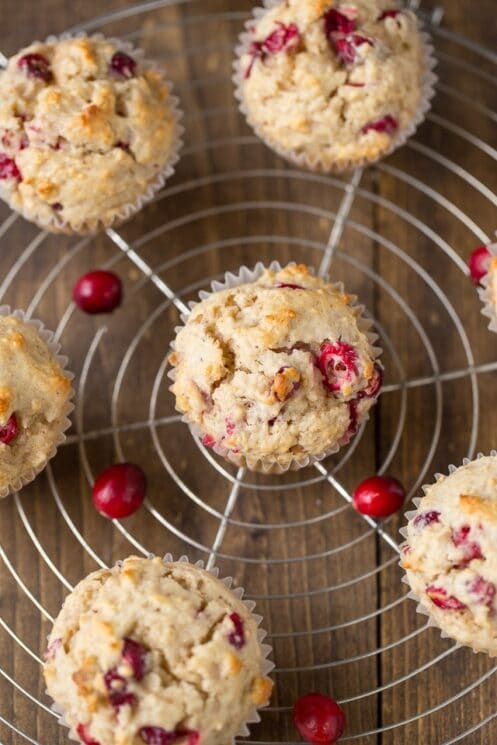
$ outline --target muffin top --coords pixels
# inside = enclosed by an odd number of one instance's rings
[[[169,88],[160,73],[116,47],[113,42],[102,39],[75,38],[56,42],[35,43],[11,58],[5,71],[0,73],[0,195],[30,219],[42,224],[49,222],[68,223],[75,229],[87,226],[92,229],[101,221],[108,221],[126,205],[135,203],[164,168],[169,158],[176,135],[176,123],[170,103]]]
[[[428,488],[407,528],[407,541],[402,550],[402,562],[412,589],[442,629],[453,638],[478,650],[487,652],[493,656],[497,654],[497,594],[497,456],[481,457],[457,469]]]
[[[173,745],[216,745],[229,742],[255,707],[267,703],[271,690],[271,681],[263,675],[263,658],[257,635],[256,622],[244,603],[220,581],[207,572],[187,563],[167,563],[158,558],[148,559],[131,557],[112,569],[96,571],[83,580],[67,598],[50,634],[44,671],[48,691],[64,713],[65,719],[82,741],[107,745]]]
[[[355,0],[344,2],[330,2],[326,0],[285,0],[255,19],[248,28],[248,46],[240,61],[243,99],[250,122],[277,150],[305,155],[308,164],[328,169],[363,159],[374,159],[384,152],[414,118],[420,104],[425,66],[422,40],[415,17],[410,11],[397,9],[393,0]]]
[[[361,309],[352,304],[354,299],[340,288],[312,275],[304,265],[290,265],[280,271],[266,270],[256,281],[214,293],[194,307],[185,325],[178,333],[170,360],[175,367],[173,390],[178,408],[204,432],[204,443],[255,459],[274,459],[283,464],[303,455],[320,455],[348,440],[375,400],[381,386],[381,369],[375,361],[376,353],[359,318]]]
[[[70,380],[34,327],[13,316],[0,316],[0,493],[27,473],[45,463],[52,453],[54,445],[59,438],[65,421],[65,414],[71,390]]]

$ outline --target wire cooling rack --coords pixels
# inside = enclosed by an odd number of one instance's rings
[[[344,741],[367,743],[487,743],[496,740],[495,664],[439,637],[406,597],[398,563],[397,519],[377,524],[352,512],[350,494],[356,481],[373,472],[393,472],[405,480],[411,498],[436,470],[477,453],[482,402],[491,405],[492,375],[497,369],[494,338],[486,331],[462,256],[465,250],[489,240],[497,198],[492,187],[497,151],[492,145],[497,55],[445,29],[439,7],[428,14],[416,6],[432,31],[440,64],[437,101],[419,133],[399,152],[376,167],[341,178],[295,171],[256,141],[237,112],[230,82],[232,47],[249,9],[227,11],[217,0],[153,0],[96,19],[76,29],[126,37],[166,63],[186,113],[186,145],[177,173],[156,200],[128,225],[96,238],[70,239],[41,233],[0,207],[0,300],[25,309],[55,329],[78,377],[73,429],[44,476],[1,506],[0,730],[3,743],[61,743],[67,740],[50,710],[39,670],[45,637],[65,595],[84,574],[132,553],[185,553],[234,576],[257,602],[274,648],[276,695],[249,740],[260,745],[298,742],[291,724],[291,708],[296,696],[314,689],[330,691],[345,705],[349,723]],[[194,441],[174,410],[168,389],[165,355],[186,302],[226,271],[272,259],[304,261],[343,280],[369,307],[384,349],[387,382],[372,420],[338,456],[300,472],[279,477],[255,475],[230,467]],[[143,510],[127,521],[110,523],[94,513],[89,496],[94,474],[114,460],[133,460],[145,466],[151,489]],[[127,282],[123,308],[107,319],[83,317],[70,302],[70,287],[82,271],[97,265],[115,268]]]

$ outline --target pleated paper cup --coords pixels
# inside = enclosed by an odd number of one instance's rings
[[[249,53],[253,35],[253,28],[268,11],[281,4],[282,0],[267,0],[262,7],[255,8],[252,12],[252,18],[246,22],[244,31],[240,34],[235,51],[235,55],[233,80],[235,96],[239,104],[239,109],[254,132],[269,148],[288,161],[300,168],[323,173],[338,173],[371,165],[390,154],[403,145],[415,132],[424,119],[431,106],[431,101],[435,94],[435,86],[438,78],[434,72],[437,62],[430,36],[422,28],[421,23],[418,18],[419,30],[422,44],[423,70],[419,103],[413,116],[408,125],[398,131],[389,141],[386,147],[376,152],[372,157],[346,158],[330,163],[318,153],[312,156],[306,152],[284,147],[277,139],[268,135],[253,116],[246,104],[244,93],[245,72],[242,68],[241,61],[244,55]]]
[[[246,590],[241,586],[233,587],[233,577],[219,578],[219,571],[218,567],[206,568],[202,560],[191,562],[185,554],[175,561],[171,553],[168,553],[161,559],[166,566],[172,563],[186,563],[207,572],[224,584],[246,608],[251,618],[255,621],[257,628],[257,639],[261,656],[260,676],[268,676],[274,668],[274,664],[269,658],[272,652],[272,646],[263,642],[268,634],[261,626],[263,619],[259,614],[254,613],[256,602],[249,600],[242,600]],[[249,725],[260,722],[259,709],[264,708],[267,704],[252,708],[232,739],[232,744],[235,745],[235,737],[245,737],[250,734]],[[59,725],[69,730],[68,734],[70,739],[80,743],[81,741],[73,727],[68,723],[64,709],[58,704],[54,702],[51,706],[51,710],[57,715]],[[146,557],[151,560],[157,557],[153,553]],[[118,560],[115,566],[120,567],[123,562]],[[51,698],[47,690],[46,695]]]
[[[488,271],[481,280],[481,287],[478,288],[478,293],[483,306],[481,313],[489,319],[488,327],[492,332],[497,333],[497,243],[493,243],[486,246],[491,256],[491,265],[495,265],[494,271]],[[495,276],[495,286],[492,288],[492,276]]]
[[[60,420],[51,424],[56,430],[56,435],[53,445],[44,461],[33,467],[28,468],[13,480],[2,491],[0,488],[0,499],[12,493],[20,491],[24,486],[33,481],[38,474],[43,471],[47,464],[56,454],[58,448],[66,439],[65,432],[72,424],[68,417],[74,408],[72,401],[74,390],[72,386]],[[41,321],[26,317],[24,311],[17,309],[12,311],[9,305],[1,305],[0,310],[0,316],[13,316],[23,323],[34,328],[40,338],[46,345],[66,376],[71,381],[75,375],[67,369],[68,358],[60,354],[61,346],[55,339],[55,334],[46,328]]]
[[[401,580],[405,584],[410,588],[407,597],[416,603],[416,612],[423,617],[428,627],[432,627],[438,630],[442,639],[450,639],[455,642],[457,646],[465,646],[470,649],[475,653],[483,653],[488,654],[491,658],[497,656],[497,652],[493,654],[458,641],[444,630],[437,622],[430,611],[430,606],[425,605],[422,598],[412,590],[411,584],[402,563],[402,554],[408,544],[407,537],[407,525],[398,530],[405,540],[400,546],[400,553],[401,557],[399,564],[404,573]],[[450,464],[447,470],[447,474],[437,473],[434,474],[434,483],[422,485],[423,496],[437,483],[441,480],[447,478],[461,467],[472,463],[475,459],[464,458],[460,466]],[[407,511],[404,516],[409,522],[416,517],[422,498],[414,498],[413,502],[416,508],[415,510]],[[476,455],[476,460],[487,456],[481,452]],[[488,454],[493,457],[497,456],[497,451],[493,450]]]
[[[132,202],[127,202],[107,216],[90,220],[74,221],[66,221],[55,211],[50,219],[36,218],[28,211],[13,205],[8,197],[2,197],[14,211],[18,212],[27,220],[52,233],[67,234],[92,234],[100,230],[115,227],[127,221],[143,208],[147,203],[151,202],[175,171],[175,166],[180,157],[180,152],[183,145],[182,137],[184,130],[182,123],[183,115],[178,97],[171,94],[168,98],[167,103],[173,122],[173,136],[167,159],[159,170],[145,186],[143,192],[136,197]],[[143,50],[136,48],[130,43],[114,37],[106,37],[101,34],[88,35],[82,32],[76,34],[66,33],[56,36],[50,36],[42,43],[49,44],[54,44],[64,40],[84,38],[97,41],[105,41],[115,46],[117,51],[123,52],[133,57],[145,71],[153,70],[162,80],[169,90],[173,91],[173,84],[169,81],[164,72],[155,62],[144,57]]]
[[[235,453],[217,442],[212,447],[213,451],[238,467],[244,467],[252,471],[268,474],[282,474],[286,472],[299,470],[312,464],[319,462],[337,452],[353,438],[361,425],[365,424],[369,417],[369,411],[357,422],[356,429],[344,435],[338,443],[318,454],[287,457],[252,457],[248,454]],[[222,281],[216,280],[211,283],[211,291],[199,291],[199,297],[201,301],[206,299],[214,293],[256,281],[268,270],[276,273],[282,270],[281,263],[273,261],[266,267],[262,262],[258,262],[252,269],[244,265],[235,273],[226,272]],[[365,309],[363,305],[353,304],[350,306],[355,312],[359,329],[367,336],[369,342],[371,355],[374,360],[378,362],[383,350],[377,345],[378,335],[372,331],[373,321],[364,315]],[[206,434],[192,418],[176,407],[182,415],[182,421],[188,425],[193,436],[201,440]],[[344,292],[343,282],[337,282],[331,284],[340,294]],[[168,377],[174,382],[176,376],[174,367],[168,371]],[[185,325],[188,318],[187,314],[182,314],[181,319]],[[191,310],[198,303],[190,302],[189,306]],[[181,330],[181,326],[175,329],[176,334]],[[173,340],[171,347],[173,353],[175,348]],[[292,266],[296,262],[290,262],[287,266]],[[322,277],[327,281],[328,277]]]

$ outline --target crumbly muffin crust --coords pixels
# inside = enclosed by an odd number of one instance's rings
[[[107,224],[128,205],[134,205],[164,169],[171,157],[177,134],[169,88],[159,72],[118,49],[112,41],[89,38],[76,38],[60,41],[33,44],[11,58],[5,71],[0,73],[0,196],[14,208],[38,224],[54,229],[66,223],[75,230],[93,230],[100,222]]]
[[[9,487],[28,477],[33,471],[37,472],[51,456],[65,424],[67,404],[71,391],[71,382],[35,328],[13,316],[0,316],[0,494],[8,494]]]
[[[178,742],[182,745],[221,745],[228,744],[254,708],[266,704],[271,692],[272,682],[263,675],[263,662],[256,622],[242,601],[210,573],[187,563],[130,557],[110,570],[97,570],[83,580],[67,598],[50,634],[44,671],[48,692],[64,712],[65,719],[84,742],[102,745],[166,745]]]
[[[304,265],[290,265],[278,272],[266,270],[258,280],[214,293],[194,307],[185,325],[178,333],[170,360],[175,367],[173,391],[178,409],[203,431],[206,446],[219,446],[229,453],[245,457],[249,463],[274,461],[284,466],[303,456],[319,456],[347,442],[367,415],[379,392],[382,373],[369,339],[359,323],[360,310],[352,305],[353,299],[336,286],[314,277]]]
[[[329,170],[376,158],[389,149],[413,121],[421,102],[424,75],[427,71],[422,40],[415,15],[407,10],[398,10],[393,0],[349,0],[342,2],[323,0],[284,0],[250,23],[248,45],[240,60],[241,96],[250,123],[266,141],[283,155],[304,157],[307,165]]]
[[[407,541],[402,550],[402,562],[411,588],[439,627],[458,642],[493,656],[497,656],[497,551],[497,456],[487,456],[468,463],[429,487],[407,527]]]

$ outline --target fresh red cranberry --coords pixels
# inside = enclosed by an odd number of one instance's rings
[[[132,514],[140,507],[144,500],[147,486],[146,477],[142,469],[135,465],[128,463],[120,463],[112,466],[103,471],[97,478],[93,487],[93,500],[96,508],[103,515],[112,519],[123,518]]]
[[[468,583],[468,592],[476,597],[476,602],[480,604],[485,605],[488,607],[492,606],[496,593],[496,588],[494,584],[486,580],[480,575]]]
[[[0,443],[8,445],[17,437],[19,429],[18,428],[18,424],[16,414],[12,413],[7,422],[3,427],[0,427]]]
[[[215,438],[211,435],[209,434],[205,434],[202,438],[202,443],[205,447],[212,448],[215,446],[216,442]]]
[[[122,656],[123,660],[133,669],[133,676],[138,682],[142,679],[145,673],[146,661],[148,650],[142,645],[134,640],[129,638],[125,638]]]
[[[73,288],[73,300],[80,309],[89,314],[106,313],[110,313],[121,304],[122,296],[122,284],[120,278],[112,272],[103,270],[94,270],[80,277]]]
[[[373,398],[377,397],[380,391],[383,384],[383,370],[379,364],[375,363],[372,376],[371,377],[366,388],[359,392],[358,397],[361,398],[367,397],[368,398]]]
[[[281,283],[275,286],[278,288],[282,288],[297,289],[305,289],[301,286],[296,284],[285,283]]]
[[[357,55],[356,48],[364,44],[368,44],[373,46],[373,42],[369,39],[358,34],[351,34],[350,36],[344,37],[333,38],[333,46],[337,56],[343,63],[349,65],[355,62]]]
[[[471,529],[469,525],[465,525],[456,531],[452,531],[452,540],[455,546],[462,550],[464,559],[464,564],[467,564],[474,559],[482,559],[486,558],[482,554],[480,545],[475,541],[468,540]]]
[[[42,55],[38,53],[30,53],[21,57],[18,61],[18,66],[24,73],[30,77],[34,77],[43,80],[48,83],[52,80],[52,74],[49,61]]]
[[[371,131],[376,131],[381,133],[392,134],[397,130],[398,126],[398,121],[392,115],[387,115],[377,120],[372,122],[371,122],[364,126],[362,132],[365,134]]]
[[[186,740],[186,745],[198,745],[200,741],[200,735],[198,731],[179,728],[173,731],[168,731],[160,727],[146,726],[139,729],[139,734],[143,741],[149,745],[171,745],[179,740]]]
[[[386,18],[394,18],[401,14],[401,10],[392,9],[391,10],[387,10],[385,11],[379,16],[378,21],[382,21]]]
[[[228,640],[230,644],[239,650],[245,645],[244,625],[242,620],[238,613],[234,612],[228,616],[233,625],[234,629],[228,636]]]
[[[358,512],[374,517],[379,518],[388,516],[399,510],[402,506],[405,500],[405,491],[401,483],[396,479],[392,477],[382,476],[376,476],[367,479],[360,483],[356,488],[353,495],[353,503]]]
[[[51,642],[48,646],[45,652],[44,657],[45,661],[48,661],[54,659],[58,650],[62,645],[62,638],[57,638]]]
[[[251,61],[245,73],[245,78],[249,77],[256,59],[259,58],[263,60],[268,54],[274,54],[283,51],[289,51],[295,48],[298,44],[300,37],[298,27],[293,23],[288,26],[278,21],[276,29],[272,32],[262,41],[253,41],[250,46]]]
[[[344,342],[324,342],[321,346],[318,361],[318,365],[324,379],[325,385],[333,392],[340,391],[345,383],[351,382],[358,372],[356,364],[357,358],[356,350],[350,345]]]
[[[343,734],[346,724],[345,714],[340,706],[331,698],[320,693],[310,693],[299,698],[296,702],[293,709],[293,722],[300,735],[307,741],[316,745],[333,745]]]
[[[353,32],[356,28],[356,24],[355,20],[349,18],[335,9],[332,8],[323,15],[326,36],[329,37],[333,34],[338,33],[348,34]]]
[[[134,77],[136,69],[136,61],[127,54],[121,51],[116,51],[111,59],[110,64],[111,69],[118,74],[128,79]]]
[[[418,514],[415,519],[413,523],[415,527],[423,528],[434,523],[440,522],[440,512],[435,510],[431,510]]]
[[[454,596],[448,595],[447,591],[443,588],[431,585],[426,588],[426,592],[428,596],[436,606],[444,610],[464,610],[467,606]]]
[[[477,285],[481,284],[481,281],[488,271],[491,258],[491,254],[489,250],[486,246],[479,246],[471,253],[467,261],[471,278],[474,284]]]
[[[22,181],[22,175],[19,169],[14,160],[3,153],[0,153],[0,180],[14,179],[18,181]]]
[[[76,731],[79,737],[84,744],[85,745],[101,745],[95,739],[91,737],[87,730],[87,726],[80,724],[76,727]]]

